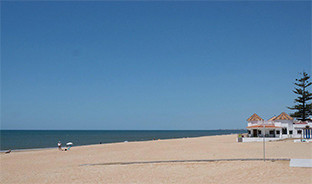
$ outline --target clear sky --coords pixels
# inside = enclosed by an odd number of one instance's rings
[[[266,119],[283,111],[290,112],[286,107],[292,105],[295,96],[292,92],[294,79],[304,70],[311,74],[311,2],[225,2],[1,2],[1,80],[2,84],[1,129],[109,129],[164,130],[245,128],[247,118],[255,112]]]

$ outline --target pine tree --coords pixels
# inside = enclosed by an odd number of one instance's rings
[[[306,121],[309,116],[312,115],[312,103],[308,103],[308,101],[312,99],[312,93],[308,92],[307,88],[312,84],[312,82],[309,82],[310,76],[305,72],[299,74],[303,75],[302,76],[302,78],[298,79],[297,78],[295,83],[294,84],[299,87],[295,87],[293,91],[294,93],[298,95],[298,96],[294,101],[296,104],[292,107],[287,107],[292,110],[296,110],[295,112],[291,114],[291,116],[298,119],[299,120]]]

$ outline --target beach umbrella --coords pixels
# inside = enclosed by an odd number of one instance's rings
[[[71,142],[66,143],[67,146],[72,146],[74,144]]]

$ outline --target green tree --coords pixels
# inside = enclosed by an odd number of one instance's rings
[[[312,93],[308,92],[307,88],[312,84],[312,82],[309,82],[310,76],[305,72],[301,73],[299,73],[303,76],[299,79],[296,79],[296,82],[294,83],[297,87],[292,91],[296,94],[297,94],[297,98],[294,100],[295,104],[293,107],[288,107],[289,109],[294,110],[296,111],[290,115],[299,120],[306,121],[309,116],[312,115],[312,103],[308,103],[308,101],[312,99]]]

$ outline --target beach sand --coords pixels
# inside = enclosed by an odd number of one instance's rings
[[[148,163],[124,165],[117,164],[113,165],[99,165],[101,164],[117,162],[154,161],[182,160],[218,159],[249,158],[263,158],[262,143],[237,143],[236,140],[237,135],[223,135],[221,136],[211,136],[203,137],[137,142],[92,145],[86,146],[72,147],[70,151],[58,151],[57,148],[53,149],[13,152],[9,154],[1,154],[1,170],[0,183],[284,183],[312,183],[312,168],[293,168],[289,167],[289,161],[233,161],[199,162],[155,163]],[[291,140],[286,141],[266,142],[266,158],[301,158],[312,159],[312,143],[295,143]],[[100,164],[98,165],[83,165],[85,164]]]

